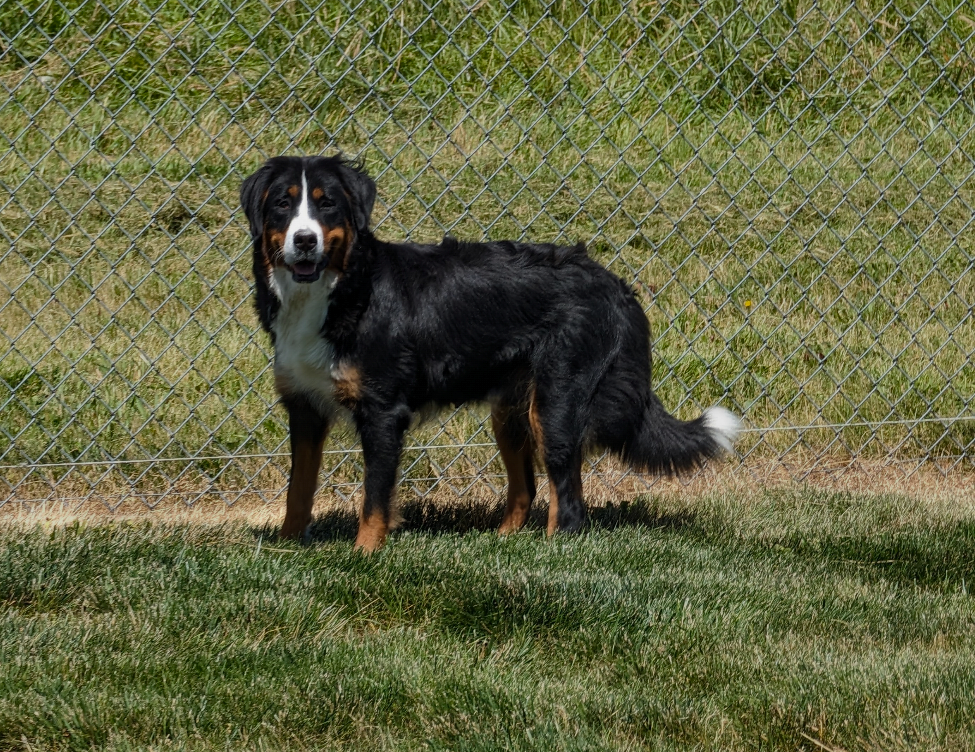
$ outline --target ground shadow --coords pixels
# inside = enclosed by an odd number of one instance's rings
[[[503,502],[474,501],[461,503],[438,503],[416,499],[399,504],[397,510],[401,519],[400,530],[436,535],[461,534],[496,530],[500,525],[503,513]],[[588,509],[588,530],[609,530],[621,527],[646,527],[678,531],[694,524],[697,515],[689,511],[675,513],[662,511],[651,498],[641,497],[635,500]],[[306,541],[311,544],[340,540],[355,540],[358,523],[357,514],[350,508],[333,508],[318,514],[309,528]],[[526,529],[542,531],[547,527],[547,503],[538,500],[532,507]],[[263,526],[254,530],[255,534],[266,538],[276,533],[276,527]]]
[[[770,549],[817,563],[826,563],[844,569],[855,569],[867,577],[937,589],[962,587],[967,589],[975,579],[975,520],[962,520],[884,531],[833,533],[826,531],[797,533],[774,538],[739,542],[739,547],[751,546],[766,551]],[[494,531],[500,524],[503,512],[503,500],[442,503],[413,499],[398,505],[402,521],[399,530],[434,536]],[[652,528],[676,533],[709,536],[702,528],[698,513],[690,510],[665,511],[658,498],[650,495],[619,503],[590,508],[587,529],[593,531],[633,527]],[[359,518],[352,505],[322,511],[310,526],[306,542],[312,544],[355,540]],[[536,532],[546,530],[547,504],[541,498],[532,506],[527,529]],[[253,528],[254,538],[273,539],[279,530],[274,524]]]
[[[830,561],[843,568],[854,567],[867,575],[905,585],[912,585],[940,589],[945,588],[968,587],[975,579],[975,521],[963,520],[910,529],[893,529],[888,532],[863,534],[828,536],[821,539],[780,541],[779,545],[785,545],[795,553],[813,561]]]

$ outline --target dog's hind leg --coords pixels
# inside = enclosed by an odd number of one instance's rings
[[[549,456],[547,461],[550,489],[547,532],[549,536],[559,532],[578,532],[586,522],[586,510],[583,494],[581,472],[583,455],[581,447],[566,458]]]
[[[569,391],[549,390],[541,393],[537,387],[533,390],[529,413],[529,420],[534,439],[540,449],[549,477],[550,498],[549,503],[547,533],[552,536],[556,531],[575,532],[581,529],[586,520],[586,510],[583,495],[581,472],[583,457],[583,433],[576,396]]]
[[[282,538],[297,539],[303,536],[311,521],[315,494],[322,457],[323,446],[329,429],[328,420],[320,415],[306,399],[291,397],[284,400],[289,416],[292,464],[287,493],[285,518],[280,533]]]
[[[523,414],[519,414],[519,408],[506,403],[494,405],[491,415],[493,428],[500,453],[506,470],[508,483],[506,508],[499,530],[500,535],[519,531],[526,522],[536,491],[532,453],[532,440]]]

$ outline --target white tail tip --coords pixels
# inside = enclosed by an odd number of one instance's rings
[[[734,414],[721,406],[714,406],[704,412],[704,424],[715,441],[728,453],[732,453],[734,443],[742,429],[742,421]]]

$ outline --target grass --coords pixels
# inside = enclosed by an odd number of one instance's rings
[[[365,558],[352,553],[353,515],[338,509],[318,518],[312,546],[301,548],[271,539],[267,527],[132,524],[0,529],[0,748],[33,750],[218,749],[347,749],[966,750],[975,745],[975,646],[970,588],[975,527],[971,506],[886,496],[796,490],[713,494],[688,501],[658,495],[593,511],[593,527],[586,535],[546,540],[538,528],[506,539],[490,531],[500,513],[493,505],[457,507],[406,504],[406,526],[377,557]]]
[[[655,332],[656,385],[666,404],[686,417],[719,400],[741,411],[754,427],[970,415],[975,394],[975,322],[969,313],[975,292],[971,222],[975,144],[971,7],[948,0],[925,2],[649,2],[536,5],[392,2],[263,5],[255,0],[214,3],[27,0],[0,9],[0,231],[11,247],[0,260],[0,430],[9,440],[0,457],[3,465],[259,454],[282,450],[286,439],[268,371],[269,348],[251,309],[247,236],[235,197],[240,181],[268,155],[286,151],[360,153],[380,184],[375,221],[384,237],[432,240],[443,234],[588,242],[593,255],[640,288]],[[802,437],[801,448],[814,455],[956,458],[971,451],[975,423],[932,423],[817,431]],[[143,469],[121,468],[114,487],[237,486],[277,482],[280,465],[221,459]],[[784,432],[749,436],[743,449],[764,458],[791,450],[799,436]],[[8,486],[67,484],[65,469],[3,471]],[[448,420],[449,441],[486,441],[477,410]],[[416,464],[417,477],[437,476],[452,454]],[[357,478],[355,463],[337,459],[328,469],[339,481]],[[74,473],[88,490],[111,485],[97,472]],[[475,475],[489,459],[475,453],[457,471]],[[439,427],[426,427],[415,438],[422,445]]]

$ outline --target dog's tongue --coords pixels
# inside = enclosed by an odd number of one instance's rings
[[[298,261],[293,265],[293,269],[296,274],[303,276],[311,275],[315,273],[317,266],[314,261]]]

